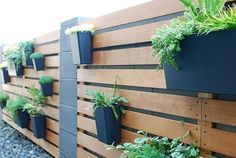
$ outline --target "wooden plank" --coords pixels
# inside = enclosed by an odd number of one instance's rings
[[[24,71],[24,75],[27,77],[39,78],[43,76],[50,76],[54,78],[52,79],[57,79],[58,81],[59,77],[59,73],[58,69],[46,69],[43,71],[36,71],[33,69],[29,68],[25,68]]]
[[[51,130],[59,134],[59,122],[58,122],[47,117],[46,118],[46,127]]]
[[[78,147],[77,150],[77,158],[99,158],[94,155],[86,151],[81,148]]]
[[[10,77],[10,84],[21,86],[23,85],[23,78],[15,77]]]
[[[230,101],[225,101],[210,99],[204,99],[203,102],[202,108],[203,120],[209,121],[217,123],[225,124],[227,125],[236,126],[236,102]]]
[[[2,87],[3,90],[6,91],[11,92],[17,94],[23,95],[23,91],[24,91],[22,87],[19,87],[11,85],[3,84]]]
[[[45,67],[58,67],[59,65],[59,56],[55,55],[57,56],[46,56],[45,59]],[[58,69],[57,71],[59,71]]]
[[[100,69],[78,69],[77,80],[79,81],[86,82],[101,83],[110,84],[114,84],[115,80],[116,80],[116,76],[118,76],[118,85],[136,86],[145,87],[166,88],[165,77],[163,69],[158,71],[147,69]]]
[[[121,96],[126,97],[129,102],[126,106],[134,107],[137,108],[142,109],[159,112],[169,114],[186,117],[188,118],[201,119],[201,100],[198,98],[176,95],[166,94],[156,93],[137,91],[128,90],[120,89],[119,92]],[[90,97],[85,93],[89,90],[100,90],[108,93],[113,94],[113,89],[111,88],[106,88],[93,86],[83,85],[84,86],[78,85],[77,90],[77,96],[89,99]],[[87,107],[92,106],[91,103],[86,102],[82,101],[78,101],[78,111],[87,115],[91,115],[92,113],[91,111],[87,110],[84,109]]]
[[[55,42],[51,43],[50,43],[43,45],[36,46],[34,51],[37,52],[41,52],[46,55],[53,54],[59,54],[60,50],[60,41]]]
[[[77,143],[82,146],[91,150],[107,158],[119,158],[121,153],[121,151],[113,150],[106,150],[105,145],[105,144],[99,141],[95,138],[85,134],[81,132],[78,132],[77,135]]]
[[[98,30],[110,27],[129,23],[146,19],[163,16],[163,15],[172,14],[178,12],[182,12],[184,9],[181,3],[177,0],[155,0],[149,2],[132,7],[122,10],[115,12],[114,13],[102,16],[95,19],[89,20],[89,22],[94,24],[95,25],[97,30]],[[80,22],[83,23],[85,22]]]
[[[91,110],[92,104],[89,102],[88,102],[81,100],[77,100],[77,112],[80,113],[85,114],[90,116],[94,115],[93,114],[92,108]]]
[[[55,30],[57,31],[53,31],[38,37],[36,37],[35,41],[35,45],[41,44],[47,42],[54,41],[55,40],[59,40],[60,38],[60,30]]]
[[[236,157],[236,142],[235,144],[236,137],[236,133],[215,129],[208,127],[202,127],[202,134],[201,143],[201,147],[205,149],[226,155],[234,157]]]
[[[52,106],[46,106],[44,107],[45,115],[46,115],[51,117],[57,120],[59,120],[59,109],[51,107]]]
[[[146,42],[150,41],[151,38],[155,33],[156,28],[159,27],[163,26],[165,24],[169,24],[170,21],[163,21],[161,22],[154,23],[143,25],[137,26],[125,29],[113,31],[111,32],[107,32],[100,34],[95,35],[93,39],[93,46],[94,48],[98,48],[112,46],[130,44],[137,43]],[[140,31],[137,34],[137,30],[142,30]]]
[[[151,53],[152,51],[151,47],[140,47],[138,48],[132,48],[115,50],[103,51],[98,51],[93,53],[93,65],[140,65],[157,64],[159,63],[158,59],[153,57]]]
[[[3,120],[13,127],[14,128],[30,139],[35,143],[42,147],[45,150],[51,154],[55,157],[59,157],[59,151],[58,147],[55,146],[45,140],[41,139],[38,139],[34,137],[32,132],[31,131],[27,129],[23,129],[16,125],[8,116],[4,115],[3,116]]]

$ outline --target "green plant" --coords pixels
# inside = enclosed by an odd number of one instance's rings
[[[30,41],[26,41],[18,43],[18,45],[22,54],[23,61],[24,60],[25,60],[29,57],[33,50],[34,45],[34,41],[32,40]]]
[[[83,25],[78,25],[68,28],[65,30],[65,34],[67,35],[78,32],[83,32],[88,31],[92,33],[95,32],[95,26],[91,24],[81,24]]]
[[[17,115],[18,110],[23,110],[25,105],[28,103],[28,99],[26,97],[22,96],[19,96],[15,99],[17,100],[11,99],[10,98],[7,102],[6,109],[9,114],[10,114],[14,119]]]
[[[30,94],[32,98],[33,99],[28,101],[30,102],[24,106],[24,110],[25,110],[31,115],[42,115],[45,113],[43,112],[44,106],[45,98],[40,90],[34,87],[30,87],[28,90],[28,91]]]
[[[0,63],[0,69],[6,68],[7,66],[7,62],[3,61],[5,62]]]
[[[7,93],[1,92],[0,93],[0,102],[5,101],[7,101],[9,99],[9,95]]]
[[[91,90],[87,91],[87,95],[91,96],[92,97],[93,109],[93,114],[95,114],[95,111],[99,108],[104,107],[108,107],[112,108],[113,113],[117,120],[119,117],[116,111],[115,106],[117,104],[121,103],[125,103],[129,102],[125,99],[127,98],[122,97],[118,94],[117,93],[118,89],[117,84],[117,77],[115,82],[113,95],[111,95],[107,93],[101,91]],[[122,107],[120,108],[121,112],[124,113],[124,111]]]
[[[43,58],[44,56],[44,54],[40,52],[34,52],[34,53],[30,55],[31,60],[32,59]]]
[[[5,46],[3,50],[3,55],[6,60],[13,60],[17,67],[18,66],[21,64],[22,64],[22,58],[20,49],[18,45],[14,45],[10,46]]]
[[[236,28],[236,7],[228,8],[224,8],[226,0],[198,0],[198,5],[194,5],[193,0],[180,0],[183,4],[185,6],[186,10],[183,16],[178,17],[172,20],[169,26],[166,25],[156,30],[156,34],[152,38],[152,45],[153,53],[152,51],[153,56],[159,58],[160,63],[157,68],[158,69],[162,68],[165,63],[169,63],[173,67],[178,70],[179,68],[175,60],[175,54],[181,52],[180,42],[187,36],[195,34],[206,34],[215,31],[228,29],[232,29]]]
[[[148,137],[146,132],[138,131],[138,134],[140,134],[140,137],[139,137],[134,140],[135,144],[129,143],[125,143],[121,145],[116,146],[116,149],[122,149],[124,150],[120,157],[121,158],[200,158],[199,153],[199,149],[195,147],[196,146],[192,144],[190,145],[185,145],[184,143],[180,143],[179,140],[183,139],[190,134],[189,133],[188,131],[184,136],[176,138],[172,141],[165,137],[164,138],[158,137]],[[109,148],[111,147],[107,148],[110,149],[113,147]]]
[[[53,78],[50,76],[42,76],[39,80],[40,85],[41,84],[44,84],[53,82]]]

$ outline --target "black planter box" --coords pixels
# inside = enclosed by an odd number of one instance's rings
[[[3,84],[4,82],[5,84],[9,82],[10,82],[10,76],[9,76],[7,68],[2,68],[1,72]]]
[[[168,64],[164,65],[165,76],[168,89],[192,91],[225,94],[231,94],[236,95],[236,75],[235,71],[236,65],[236,49],[234,46],[235,44],[236,30],[226,30],[224,31],[219,31],[210,33],[207,35],[203,35],[199,36],[195,35],[190,36],[181,42],[182,51],[175,56],[177,64],[180,66],[180,70],[176,70],[169,65]]]
[[[120,105],[115,105],[116,111],[119,117],[119,119],[117,120],[114,115],[111,108],[109,107],[101,107],[96,109],[95,113],[95,117],[97,132],[98,137],[99,141],[100,141],[109,145],[113,143],[117,144],[120,143],[121,139],[121,118]]]
[[[39,139],[41,138],[45,139],[46,135],[46,131],[45,116],[43,115],[39,115],[41,116],[33,116],[31,117],[33,130],[34,136]]]
[[[44,96],[52,96],[53,94],[53,84],[51,81],[50,83],[40,84],[41,88],[41,90]]]
[[[14,119],[14,122],[22,128],[28,128],[29,122],[29,115],[26,111],[18,110],[17,115]]]
[[[33,46],[31,47],[27,50],[24,51],[26,51],[26,55],[25,52],[23,55],[22,53],[23,61],[25,60],[25,63],[22,65],[27,66],[33,66],[33,63],[31,57],[30,59],[30,55],[34,52],[34,47]]]
[[[37,71],[44,70],[44,57],[42,58],[38,58],[32,59],[35,71],[36,70]]]
[[[2,110],[6,105],[6,101],[7,102],[5,99],[4,101],[0,101],[0,106]]]
[[[75,64],[91,64],[92,62],[92,36],[91,32],[87,31],[83,32],[79,32],[68,35],[70,36],[71,50],[72,50],[73,62]]]
[[[8,62],[8,72],[9,76],[23,76],[23,65],[21,64],[17,65],[14,61],[14,59],[10,60]]]

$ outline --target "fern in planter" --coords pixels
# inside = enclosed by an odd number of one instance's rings
[[[34,87],[30,87],[28,90],[28,91],[32,98],[32,100],[31,100],[24,106],[24,110],[28,112],[30,114],[32,122],[32,124],[34,135],[37,138],[45,138],[46,133],[46,127],[44,111],[44,106],[45,98],[40,90]]]
[[[96,124],[98,136],[98,139],[106,144],[119,143],[121,138],[120,125],[121,127],[121,114],[124,113],[124,110],[120,104],[123,103],[127,103],[127,100],[123,97],[122,97],[118,94],[117,93],[118,87],[117,89],[116,83],[114,87],[114,91],[113,95],[100,91],[88,91],[87,94],[92,97],[93,108]]]

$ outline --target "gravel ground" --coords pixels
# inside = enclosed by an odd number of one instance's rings
[[[52,158],[51,156],[37,145],[32,142],[32,141],[28,139],[16,130],[10,126],[8,125],[0,119],[0,158]]]

